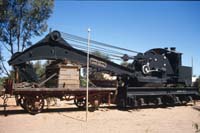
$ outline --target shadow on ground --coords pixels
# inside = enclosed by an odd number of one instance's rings
[[[171,109],[176,106],[152,106],[136,107],[132,107],[122,108],[118,108],[115,106],[103,106],[99,108],[99,111],[106,110],[112,110],[127,111],[127,112],[132,111],[140,111],[142,109],[153,109],[162,108]],[[41,113],[54,113],[71,112],[82,112],[86,110],[84,109],[82,109],[74,107],[68,108],[70,107],[66,108],[57,108],[53,107],[55,108],[44,109]],[[30,114],[28,112],[22,109],[14,109],[12,110],[8,108],[10,107],[17,107],[13,105],[11,105],[7,106],[7,109],[5,113],[4,109],[2,105],[0,105],[0,116],[3,115],[5,116],[10,115],[26,114]],[[175,105],[178,106],[192,106],[190,105]],[[92,112],[94,111],[89,111]]]
[[[48,109],[44,109],[41,113],[54,113],[57,112],[55,113],[64,112],[72,112],[81,111],[85,111],[85,110],[77,108],[52,108]],[[6,111],[3,110],[3,107],[1,111],[0,109],[0,115],[6,115],[4,114],[9,115],[13,115],[24,114],[28,114],[28,112],[22,109],[16,109],[10,110],[8,107]]]

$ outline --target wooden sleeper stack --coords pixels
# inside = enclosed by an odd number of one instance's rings
[[[46,67],[46,79],[55,73],[57,73],[57,75],[55,76],[46,83],[46,87],[52,88],[56,88],[71,89],[79,89],[80,85],[79,75],[80,73],[80,67],[76,65],[66,64],[58,63],[60,64],[55,64],[52,62],[51,64]]]

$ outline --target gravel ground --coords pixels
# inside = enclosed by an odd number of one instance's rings
[[[200,112],[196,110],[191,106],[183,106],[163,108],[150,108],[134,110],[122,111],[118,110],[113,107],[105,108],[107,107],[102,107],[97,111],[93,112],[89,112],[88,117],[88,122],[85,122],[85,111],[77,109],[74,105],[66,102],[58,102],[58,105],[49,107],[51,109],[46,109],[41,113],[36,115],[32,115],[28,114],[19,107],[15,105],[14,99],[9,99],[8,103],[9,105],[7,109],[8,116],[5,117],[3,113],[2,100],[0,100],[0,133],[13,133],[11,132],[20,133],[69,133],[73,132],[74,133],[78,132],[83,133],[119,133],[155,133],[195,133],[195,125],[200,125]],[[200,105],[198,102],[196,106]]]

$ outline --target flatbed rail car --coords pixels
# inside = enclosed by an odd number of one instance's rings
[[[15,96],[17,105],[19,105],[25,110],[31,114],[35,114],[39,113],[43,110],[45,102],[44,100],[50,98],[50,97],[59,98],[60,100],[64,100],[69,101],[74,100],[74,104],[79,108],[83,108],[82,109],[86,107],[86,88],[69,89],[61,88],[20,88],[14,89],[16,88],[11,89],[11,88],[5,93]],[[99,87],[95,88],[91,88],[91,86],[88,90],[89,98],[88,97],[90,108],[93,111],[97,109],[102,103],[106,103],[109,105],[114,102],[113,101],[114,95],[116,91],[116,88],[101,88]]]

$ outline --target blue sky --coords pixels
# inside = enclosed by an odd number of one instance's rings
[[[157,1],[151,2],[131,2],[133,1],[125,2],[107,2],[103,1],[99,2],[95,1],[84,2],[76,1],[72,2],[62,1],[56,1],[54,11],[51,17],[48,22],[50,28],[73,34],[85,37],[87,37],[87,28],[90,27],[92,31],[91,32],[91,38],[95,40],[126,48],[138,51],[143,52],[149,49],[159,47],[163,48],[166,47],[177,47],[178,51],[183,53],[183,65],[191,65],[191,59],[193,56],[194,62],[194,74],[200,75],[200,6],[200,2],[190,2],[182,1],[161,2]]]
[[[52,16],[48,21],[49,28],[51,28],[54,30],[58,30],[83,37],[87,37],[87,28],[90,27],[91,29],[91,38],[98,41],[142,52],[144,52],[149,49],[153,48],[162,47],[160,48],[169,47],[177,47],[178,51],[183,53],[183,64],[191,66],[191,58],[193,55],[194,63],[194,74],[200,75],[200,6],[200,2],[178,1],[168,1],[162,2],[158,1],[148,2],[134,2],[130,1],[128,2],[121,2],[89,1],[85,2],[75,1],[71,2],[65,1],[55,1],[55,5]],[[41,37],[33,38],[33,42],[38,41]]]

